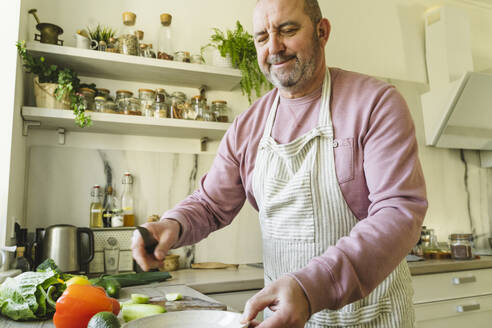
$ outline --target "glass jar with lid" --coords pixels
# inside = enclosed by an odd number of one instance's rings
[[[126,90],[117,90],[116,93],[116,97],[115,101],[118,107],[119,111],[124,112],[125,110],[129,105],[129,100],[133,95],[134,94],[130,91]]]
[[[117,104],[114,101],[110,100],[106,100],[103,106],[103,112],[106,113],[118,114],[119,112]]]
[[[118,39],[118,52],[122,54],[138,56],[139,52],[138,38],[135,34],[135,30],[134,26],[136,21],[136,14],[131,12],[123,12],[123,23],[124,25],[121,33]]]
[[[110,90],[103,88],[96,88],[96,97],[104,97],[105,99],[106,100],[110,98]]]
[[[168,112],[169,110],[166,102],[165,101],[165,95],[162,93],[156,93],[154,105],[154,117],[157,118],[167,118],[169,117]]]
[[[93,90],[89,88],[80,88],[79,91],[80,96],[82,99],[82,103],[84,104],[86,112],[87,111],[93,111],[95,106],[94,101],[95,96],[96,92]]]
[[[231,111],[229,107],[227,106],[227,102],[223,100],[216,100],[212,101],[212,107],[211,109],[215,117],[216,121],[225,123],[229,122],[231,115]]]
[[[171,105],[170,109],[171,113],[170,113],[171,118],[183,119],[184,117],[184,112],[186,99],[186,95],[182,92],[173,92],[171,96]]]
[[[159,28],[158,33],[157,54],[158,58],[165,59],[169,59],[163,57],[172,57],[174,52],[173,43],[173,36],[171,24],[172,20],[172,15],[168,13],[161,13],[160,18],[161,25]]]
[[[127,105],[124,111],[122,112],[126,115],[135,115],[139,116],[142,115],[140,99],[132,97],[128,99]]]
[[[451,255],[453,259],[460,260],[470,260],[474,258],[473,249],[473,235],[468,233],[459,233],[455,234],[451,234],[449,238],[450,240]]]
[[[203,109],[200,94],[196,96],[192,97],[191,101],[190,108],[187,112],[186,118],[192,120],[203,120]]]
[[[104,102],[105,104],[106,100],[104,97],[100,96],[96,96],[94,100],[95,100],[95,111],[98,112],[103,112]]]
[[[202,105],[203,107],[203,120],[206,121],[216,121],[215,116],[210,107],[210,106],[207,105],[206,102]]]
[[[138,91],[141,108],[142,113],[144,113],[147,108],[152,108],[154,103],[155,95],[154,91],[150,89],[146,89],[142,88],[138,90]]]
[[[177,51],[179,52],[175,52],[174,59],[175,61],[184,62],[190,63],[191,61],[190,53],[186,51]]]

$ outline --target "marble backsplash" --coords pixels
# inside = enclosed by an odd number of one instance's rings
[[[134,188],[136,216],[136,224],[144,223],[149,215],[156,214],[161,215],[196,189],[201,178],[213,163],[214,155],[204,155],[111,150],[102,150],[41,146],[34,146],[30,148],[27,194],[27,223],[29,231],[34,231],[36,227],[44,227],[55,224],[67,223],[79,226],[89,226],[90,191],[93,185],[98,184],[103,188],[110,182],[120,198],[122,189],[121,179],[125,171],[131,172],[134,177]],[[183,263],[210,261],[217,261],[229,263],[246,263],[261,262],[261,239],[256,211],[247,203],[240,214],[230,226],[212,234],[205,240],[192,247],[174,251],[180,254]]]

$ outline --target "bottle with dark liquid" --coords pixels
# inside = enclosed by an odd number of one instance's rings
[[[104,227],[111,227],[112,225],[111,221],[113,213],[114,203],[113,189],[112,186],[108,186],[107,190],[106,201],[104,205],[103,216],[102,218]]]

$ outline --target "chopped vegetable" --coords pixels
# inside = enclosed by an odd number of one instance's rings
[[[149,297],[148,295],[140,294],[131,294],[131,300],[136,304],[145,304],[149,303]]]
[[[129,304],[124,306],[122,310],[123,318],[126,322],[137,319],[158,314],[165,313],[166,311],[164,307],[158,305],[148,304]]]
[[[165,296],[168,301],[174,301],[179,300],[183,298],[182,294],[178,293],[166,293],[166,295]]]

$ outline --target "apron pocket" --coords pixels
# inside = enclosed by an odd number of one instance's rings
[[[311,193],[311,176],[310,172],[301,172],[288,179],[276,178],[267,178],[264,184],[264,198],[263,215],[260,215],[264,232],[266,237],[277,239],[293,241],[306,241],[313,242],[315,233],[313,203]]]
[[[320,325],[325,325],[341,327],[348,327],[370,323],[375,320],[381,315],[385,313],[392,313],[392,304],[389,297],[383,297],[378,302],[371,304],[361,305],[360,301],[348,305],[337,311],[324,310],[314,314],[309,321]]]
[[[347,182],[354,179],[354,158],[353,154],[354,150],[353,147],[354,138],[347,138],[345,139],[337,139],[333,141],[338,145],[334,149],[335,164],[337,179],[340,184]]]

